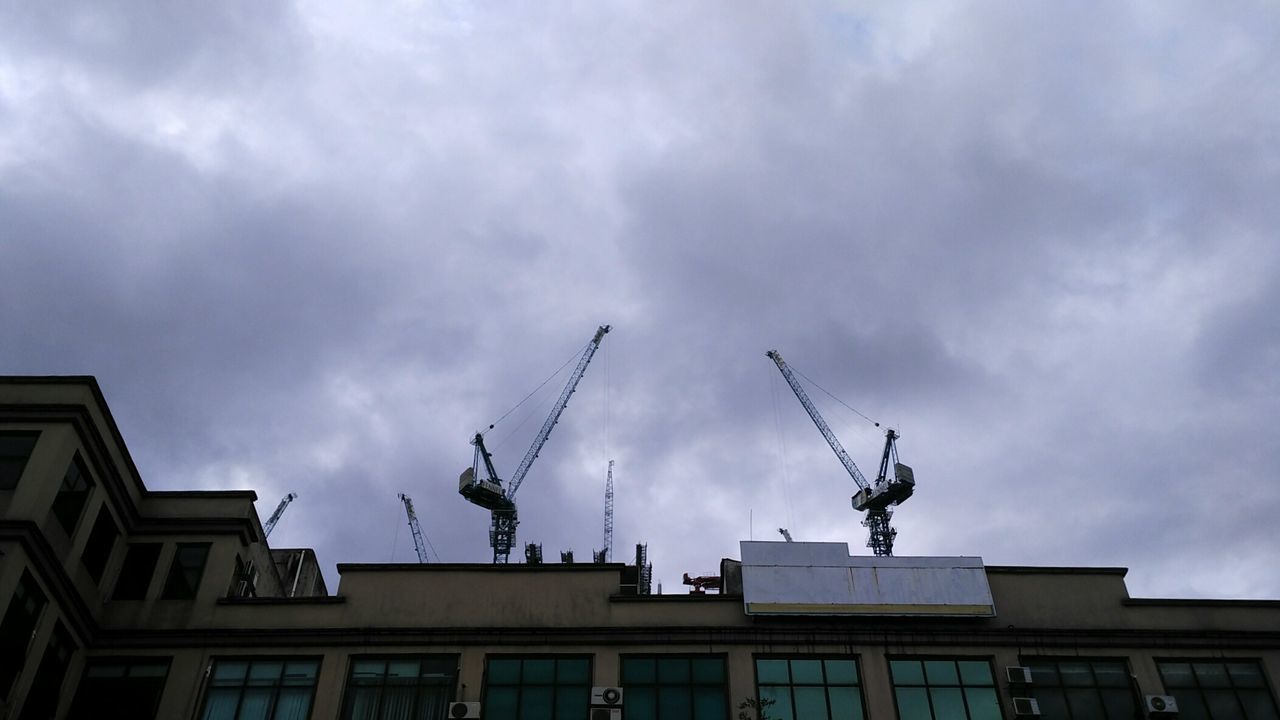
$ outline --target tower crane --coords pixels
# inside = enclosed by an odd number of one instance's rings
[[[613,532],[614,498],[614,489],[613,474],[614,460],[609,460],[608,465],[605,498],[604,531],[603,548],[600,555],[600,561],[607,563],[611,555]]]
[[[424,564],[429,563],[429,559],[423,534],[420,525],[413,507],[412,500],[406,495],[401,492],[398,496],[404,506],[416,551],[420,563]]]
[[[604,325],[599,327],[585,349],[549,415],[520,463],[504,488],[492,461],[492,456],[485,447],[483,433],[478,431],[470,442],[475,448],[472,466],[463,471],[459,479],[459,493],[469,501],[491,512],[490,540],[494,564],[507,563],[518,523],[518,516],[515,495],[560,417],[596,351],[604,335],[610,331],[611,326]]]
[[[836,437],[808,396],[790,368],[775,349],[765,353],[776,365],[806,411],[860,490],[852,498],[853,509],[867,513],[862,525],[868,528],[870,537],[867,544],[876,556],[892,556],[892,548],[897,532],[890,524],[891,506],[899,505],[913,494],[915,483],[912,469],[898,462],[895,442],[899,435],[895,430],[888,428],[876,483],[868,482]],[[892,458],[893,478],[888,477],[889,464]]]
[[[275,510],[263,526],[264,538],[269,536],[275,526],[283,514],[288,505],[297,497],[296,493],[290,492],[282,499]]]
[[[793,538],[787,528],[779,528],[778,531],[782,536],[787,543],[793,542]]]

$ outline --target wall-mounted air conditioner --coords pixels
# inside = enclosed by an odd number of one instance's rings
[[[1034,698],[1020,697],[1013,697],[1013,702],[1014,714],[1018,717],[1038,717],[1041,715],[1038,703]]]
[[[480,718],[481,703],[475,702],[454,702],[449,705],[447,713],[449,718],[477,719]]]
[[[1170,717],[1178,714],[1178,707],[1175,697],[1166,695],[1147,695],[1145,698],[1145,706],[1148,713],[1153,717]]]
[[[598,686],[592,688],[591,697],[591,705],[596,706],[606,706],[610,707],[621,706],[623,703],[623,689],[619,687]]]
[[[1014,685],[1026,685],[1032,683],[1032,677],[1030,668],[1022,666],[1006,666],[1006,675],[1008,683]]]

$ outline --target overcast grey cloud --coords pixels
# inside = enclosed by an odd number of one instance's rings
[[[1280,598],[1280,483],[1280,314],[1280,90],[1280,10],[1270,3],[596,3],[342,2],[140,3],[0,3],[0,372],[97,375],[149,488],[255,488],[263,517],[287,491],[300,494],[272,536],[273,545],[316,547],[334,584],[333,563],[413,558],[396,492],[411,494],[433,545],[445,561],[487,561],[487,514],[456,495],[457,474],[471,462],[470,434],[498,418],[586,343],[598,323],[614,327],[520,494],[520,539],[587,558],[600,541],[606,461],[617,460],[616,557],[644,540],[668,592],[684,572],[707,573],[749,536],[845,541],[862,553],[866,535],[847,499],[855,489],[763,352],[771,348],[859,412],[901,428],[901,459],[915,468],[920,490],[895,516],[899,554],[979,554],[992,564],[1128,565],[1134,595]],[[490,433],[498,469],[513,470],[548,408],[557,383]],[[811,393],[865,472],[878,462],[881,432],[816,390]]]

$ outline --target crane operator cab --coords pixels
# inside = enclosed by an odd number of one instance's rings
[[[894,463],[894,477],[890,480],[881,481],[872,487],[861,491],[852,497],[852,504],[855,509],[861,511],[886,508],[891,505],[898,505],[910,497],[914,493],[915,485],[913,470],[908,466],[901,463]]]

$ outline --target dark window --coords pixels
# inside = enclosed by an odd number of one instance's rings
[[[1255,661],[1159,661],[1158,665],[1167,692],[1176,698],[1181,720],[1277,720],[1280,716],[1273,698],[1269,690],[1260,664]]]
[[[1032,685],[1013,694],[1021,696],[1025,694],[1037,700],[1042,718],[1049,720],[1130,720],[1137,716],[1137,696],[1125,661],[1053,660],[1026,658],[1024,663],[1032,672]]]
[[[755,662],[758,696],[768,717],[778,720],[863,720],[864,714],[857,663],[853,658],[757,658]]]
[[[195,597],[202,576],[210,546],[210,543],[180,543],[177,547],[161,597],[165,599],[190,599]]]
[[[245,598],[256,597],[256,584],[258,577],[258,573],[252,562],[245,562],[238,554],[235,558],[235,568],[231,584],[228,590],[228,597],[237,598]]]
[[[316,659],[219,659],[214,662],[201,720],[305,720],[309,715],[315,692],[320,661]]]
[[[358,657],[352,659],[341,718],[345,720],[433,720],[446,718],[447,707],[454,694],[458,664],[457,656],[406,656]],[[486,718],[503,717],[486,708]],[[586,717],[584,704],[582,717]]]
[[[900,720],[1002,720],[1002,714],[989,661],[984,659],[898,659],[890,660],[891,677]]]
[[[38,438],[40,432],[32,431],[6,431],[0,433],[0,490],[12,490],[17,486],[31,453]]]
[[[47,598],[30,573],[24,570],[3,618],[0,622],[0,695],[6,696],[15,678],[24,665],[34,630],[40,615],[47,602]]]
[[[18,720],[47,720],[55,715],[61,694],[60,692],[71,657],[77,648],[63,624],[59,621],[55,625],[54,629],[36,673],[21,714]]]
[[[134,543],[128,545],[122,568],[113,593],[113,600],[143,600],[150,585],[162,546],[162,543]]]
[[[73,534],[89,495],[93,481],[78,452],[68,467],[52,507],[52,513],[68,536]]]
[[[100,581],[119,533],[107,507],[103,505],[100,509],[83,552],[82,561],[95,583]]]
[[[514,657],[492,656],[487,659],[484,699],[482,706],[486,720],[577,720],[587,717],[591,684],[591,661],[589,657],[576,656],[542,657]]]
[[[627,720],[724,720],[729,717],[726,680],[726,664],[723,656],[631,656],[622,658],[622,684],[625,689],[624,703]]]
[[[169,666],[169,658],[114,658],[110,659],[91,659],[86,667],[67,718],[71,720],[147,720],[155,718],[163,691]]]

